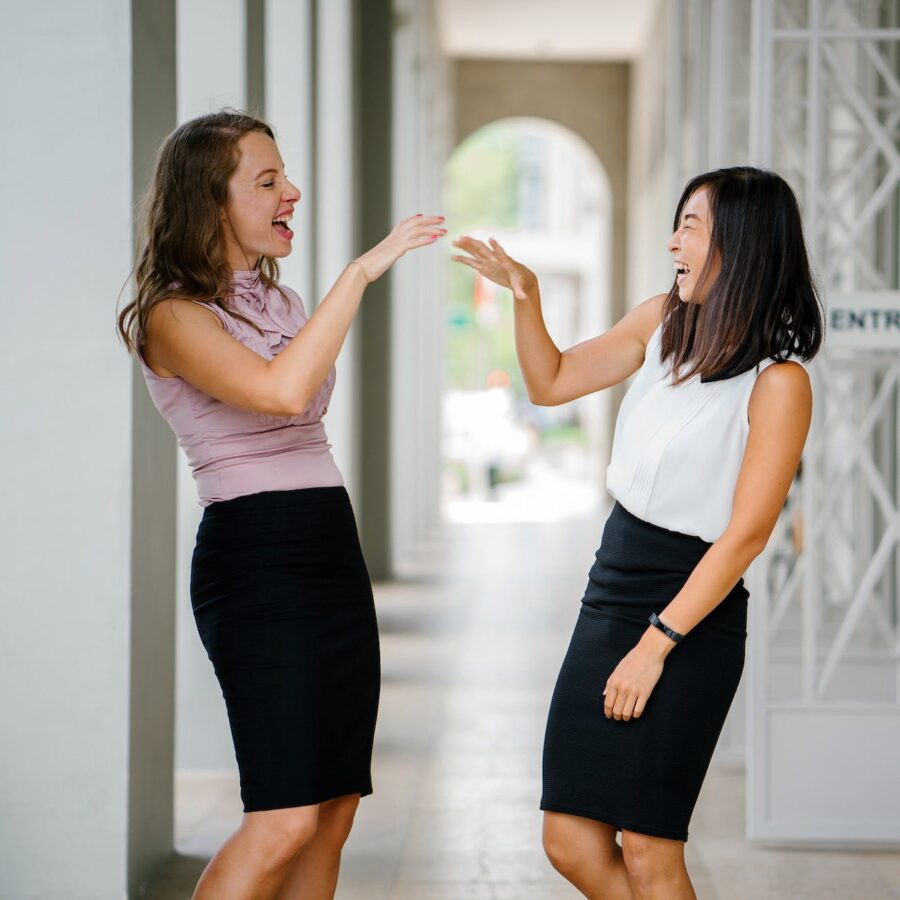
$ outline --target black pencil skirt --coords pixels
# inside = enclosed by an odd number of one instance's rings
[[[371,587],[348,494],[343,487],[316,487],[304,489],[262,492],[212,504],[204,509],[192,558],[191,601],[200,638],[213,665],[224,698],[240,776],[240,790],[245,812],[309,805],[347,794],[371,794],[371,758],[380,687],[379,639]]]
[[[675,596],[711,544],[696,537],[674,532],[643,521],[616,503],[605,525],[572,638],[552,696],[545,734],[541,809],[585,817],[649,835],[687,841],[689,822],[714,750],[740,680],[744,663],[748,594],[741,579],[722,602],[667,655],[663,671],[640,717],[625,721],[605,717],[602,692],[610,675],[647,629],[650,612],[658,612]]]

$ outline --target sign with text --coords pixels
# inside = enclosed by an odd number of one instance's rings
[[[900,291],[862,291],[850,293],[828,293],[826,297],[826,346],[835,347],[900,349]]]

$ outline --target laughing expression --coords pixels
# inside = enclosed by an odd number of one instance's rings
[[[701,293],[697,291],[698,281],[711,247],[711,235],[712,225],[706,188],[701,187],[692,194],[682,208],[679,226],[670,239],[667,248],[673,256],[677,287],[680,299],[685,302],[702,303],[719,270],[718,259],[714,260],[705,285]]]
[[[221,212],[226,244],[226,254],[230,267],[235,270],[254,269],[262,256],[275,258],[286,257],[291,251],[294,234],[289,225],[301,193],[286,177],[283,162],[275,142],[263,132],[249,132],[239,140],[240,161],[229,182],[229,202]]]

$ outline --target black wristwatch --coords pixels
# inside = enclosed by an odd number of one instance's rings
[[[684,635],[672,629],[663,623],[655,612],[652,612],[649,618],[649,622],[661,630],[677,643],[679,643],[684,639]]]

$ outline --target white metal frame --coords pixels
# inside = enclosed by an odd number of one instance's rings
[[[778,842],[900,842],[900,630],[897,623],[900,594],[900,480],[896,464],[900,439],[900,343],[883,336],[880,346],[867,351],[844,347],[835,332],[811,367],[816,405],[801,482],[793,487],[802,517],[786,514],[749,576],[751,590],[748,783],[747,824],[749,837]],[[882,18],[885,11],[877,0],[755,0],[753,10],[750,122],[751,160],[785,174],[800,196],[808,241],[827,303],[841,292],[877,291],[881,300],[899,309],[896,203],[900,197],[900,28]],[[803,551],[792,548],[791,525],[803,521]]]

